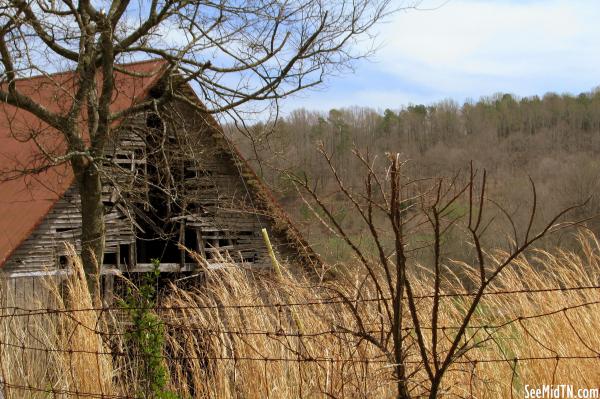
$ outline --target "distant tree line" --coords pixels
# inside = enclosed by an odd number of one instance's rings
[[[330,175],[323,172],[326,163],[316,149],[320,144],[332,157],[333,163],[345,180],[357,186],[363,183],[359,179],[353,180],[358,160],[351,152],[355,148],[381,157],[387,152],[400,152],[407,159],[413,172],[423,177],[448,176],[468,167],[471,159],[478,168],[486,168],[490,173],[490,189],[496,198],[500,197],[516,219],[528,209],[525,199],[529,196],[528,175],[536,184],[539,198],[544,200],[540,213],[547,214],[575,202],[582,202],[591,196],[588,206],[579,211],[578,218],[590,217],[600,213],[600,203],[595,195],[600,189],[600,89],[577,95],[548,93],[542,97],[535,96],[519,98],[510,94],[497,94],[461,105],[449,99],[432,105],[409,105],[396,110],[387,109],[382,112],[371,108],[355,107],[331,110],[327,112],[299,109],[282,118],[274,125],[256,124],[248,129],[253,141],[241,140],[241,135],[232,130],[245,155],[254,162],[267,182],[299,220],[304,216],[297,194],[286,178],[286,171],[307,175],[323,193],[334,190],[335,184]],[[586,224],[598,233],[600,226],[592,220]]]

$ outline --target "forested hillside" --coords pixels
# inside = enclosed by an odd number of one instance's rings
[[[411,105],[395,110],[380,111],[368,108],[333,109],[327,112],[317,112],[300,109],[279,120],[275,126],[257,125],[251,127],[253,141],[235,132],[236,141],[297,220],[310,220],[307,209],[299,201],[298,196],[283,171],[307,175],[324,196],[335,202],[335,180],[327,170],[323,156],[316,149],[321,142],[324,150],[332,156],[332,162],[348,184],[359,188],[362,184],[361,163],[351,152],[355,149],[382,157],[387,152],[398,152],[408,161],[406,172],[418,177],[451,176],[461,169],[466,171],[472,159],[476,168],[486,168],[489,175],[489,195],[500,201],[517,221],[528,212],[531,198],[530,176],[536,185],[541,218],[563,207],[592,198],[586,207],[573,214],[572,218],[584,218],[600,213],[600,202],[597,195],[600,181],[600,91],[595,90],[578,96],[549,93],[541,97],[516,98],[509,94],[498,94],[460,105],[452,101],[444,101],[430,106]],[[315,235],[314,222],[305,226],[314,242],[320,241],[320,234]],[[593,220],[585,223],[598,233],[598,225]],[[565,235],[554,239],[566,240]]]

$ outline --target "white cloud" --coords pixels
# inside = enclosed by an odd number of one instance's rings
[[[560,78],[560,74],[568,74],[570,68],[596,70],[600,65],[600,44],[597,40],[600,29],[596,21],[600,13],[598,2],[582,1],[562,1],[558,0],[509,2],[491,1],[463,1],[453,1],[434,11],[417,11],[400,13],[389,23],[382,27],[380,37],[384,42],[384,47],[377,57],[381,70],[442,91],[463,91],[471,86],[496,87],[494,83],[485,81],[495,78],[512,85],[510,80],[514,80],[517,88],[524,84],[523,78]]]
[[[501,91],[524,95],[542,94],[549,91],[579,93],[600,84],[600,2],[592,0],[454,0],[433,11],[408,11],[395,14],[389,22],[379,27],[379,39],[383,45],[373,59],[373,64],[359,64],[355,76],[331,78],[328,89],[293,101],[293,104],[316,108],[310,101],[320,104],[330,104],[339,99],[346,106],[350,100],[356,104],[383,108],[388,107],[397,108],[403,104],[422,102],[428,103],[447,98],[463,101],[467,97],[475,98]],[[434,8],[443,0],[424,0],[421,8]]]

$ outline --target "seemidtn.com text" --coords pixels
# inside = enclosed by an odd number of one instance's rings
[[[543,398],[546,399],[564,399],[595,398],[600,398],[600,388],[578,388],[568,384],[545,384],[533,387],[529,385],[525,385],[524,389],[525,391],[525,398],[530,399],[534,398],[539,399]]]

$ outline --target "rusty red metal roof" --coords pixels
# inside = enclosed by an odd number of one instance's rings
[[[70,165],[55,166],[40,173],[17,177],[15,172],[27,168],[35,168],[43,165],[42,151],[36,142],[40,143],[45,149],[60,150],[65,144],[63,136],[30,113],[7,104],[0,102],[0,176],[10,174],[15,178],[0,182],[0,268],[14,251],[35,229],[65,192],[73,183],[74,178]],[[115,72],[115,94],[110,108],[113,112],[125,109],[148,95],[149,90],[164,71],[165,62],[158,60],[152,60],[119,66],[132,74]],[[19,91],[27,95],[51,111],[60,112],[69,108],[76,83],[74,72],[61,73],[18,80],[16,84]],[[32,132],[36,132],[36,140],[26,139],[31,137]]]

